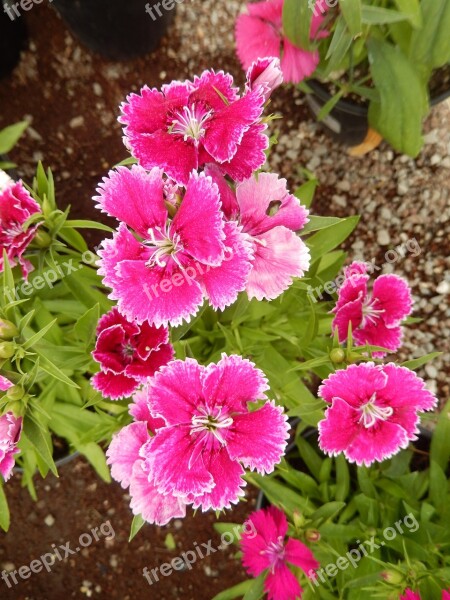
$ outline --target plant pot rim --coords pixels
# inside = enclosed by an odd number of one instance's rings
[[[80,452],[76,450],[76,451],[73,452],[56,460],[55,462],[56,468],[61,467],[75,459],[76,457],[80,456]],[[22,467],[14,466],[13,471],[15,473],[24,473],[24,469]]]

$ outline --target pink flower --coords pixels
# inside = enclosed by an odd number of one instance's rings
[[[140,454],[146,459],[146,468],[159,493],[172,495],[184,499],[196,508],[221,510],[237,502],[242,494],[244,467],[263,474],[271,472],[280,460],[285,450],[289,427],[283,410],[272,402],[266,402],[256,410],[250,410],[249,403],[266,399],[267,382],[262,372],[255,367],[253,363],[238,356],[223,356],[219,363],[204,367],[192,359],[173,361],[154,376],[147,386],[150,413],[155,417],[161,417],[165,423],[147,443]]]
[[[197,170],[208,163],[217,164],[235,180],[242,180],[265,163],[264,151],[268,146],[268,138],[263,133],[266,127],[261,121],[264,99],[259,88],[239,96],[238,89],[233,86],[233,77],[222,72],[205,71],[202,75],[184,83],[176,81],[162,87],[162,91],[144,86],[138,94],[131,94],[122,105],[122,116],[118,119],[126,126],[124,131],[127,144],[142,166],[148,169],[158,166],[178,183],[186,185],[193,170]]]
[[[10,388],[13,387],[14,384],[6,378],[0,375],[0,391],[6,391]]]
[[[325,411],[325,419],[319,423],[319,444],[322,450],[330,455],[337,455],[342,452],[349,461],[362,465],[370,466],[374,461],[382,461],[394,455],[402,448],[406,448],[410,440],[416,440],[417,426],[420,420],[417,412],[430,410],[437,405],[437,399],[433,394],[425,389],[424,381],[411,370],[391,363],[377,366],[371,362],[363,364],[352,365],[331,375],[319,388],[319,396],[332,405]]]
[[[260,88],[266,102],[270,97],[274,90],[280,86],[283,82],[283,74],[281,70],[279,58],[268,57],[254,61],[247,72],[247,88],[251,90]]]
[[[15,182],[0,170],[0,273],[4,269],[3,258],[3,253],[5,249],[8,260],[12,266],[20,264],[24,278],[27,278],[28,274],[33,268],[30,262],[23,258],[23,254],[34,237],[38,226],[31,226],[25,231],[23,226],[26,220],[32,215],[42,210],[25,188],[21,181]]]
[[[285,514],[278,508],[271,506],[269,508],[256,511],[251,515],[246,524],[251,524],[252,533],[256,531],[256,535],[246,532],[248,528],[244,524],[244,532],[241,538],[242,558],[243,564],[249,574],[255,577],[259,576],[263,571],[268,570],[264,588],[270,600],[294,600],[302,596],[303,591],[296,576],[289,569],[288,564],[298,566],[309,576],[310,572],[318,569],[320,565],[309,548],[299,541],[290,537],[285,540],[288,529],[288,524]]]
[[[22,417],[16,418],[11,411],[0,417],[0,472],[6,482],[10,478],[15,462],[14,455],[20,452],[20,451],[17,447],[20,437],[22,428]]]
[[[309,250],[295,232],[301,230],[308,221],[308,210],[301,206],[298,199],[287,191],[287,180],[279,178],[276,174],[261,173],[237,185],[235,196],[216,168],[212,167],[207,169],[207,173],[213,177],[220,189],[223,210],[227,218],[238,222],[243,232],[251,236],[254,257],[246,288],[249,298],[266,299],[271,300],[276,298],[291,285],[294,277],[302,277],[309,268],[310,260]]]
[[[163,419],[154,419],[148,411],[145,390],[135,393],[134,403],[130,405],[130,413],[134,416],[135,422],[125,427],[113,437],[112,441],[107,451],[108,462],[111,466],[112,477],[121,484],[122,488],[130,488],[131,504],[132,511],[136,515],[140,515],[147,521],[161,526],[166,524],[173,518],[185,517],[186,511],[186,503],[181,499],[168,494],[164,495],[159,493],[150,477],[141,453],[144,446],[164,423]]]
[[[115,400],[121,398],[130,396],[142,382],[146,382],[160,367],[166,364],[173,358],[174,352],[169,340],[169,334],[166,328],[157,328],[144,321],[140,326],[134,322],[129,322],[118,312],[117,308],[113,308],[110,312],[102,317],[98,323],[96,348],[93,352],[93,358],[101,365],[101,372],[96,374],[92,379],[92,385],[105,396]]]
[[[175,192],[170,187],[170,197],[166,196],[162,170],[155,168],[149,173],[135,164],[131,169],[121,168],[111,172],[99,187],[98,206],[104,211],[122,221],[112,240],[105,240],[99,253],[101,257],[99,273],[104,276],[104,284],[112,288],[111,298],[117,300],[119,312],[131,321],[135,320],[139,323],[146,321],[157,326],[170,324],[176,326],[195,315],[206,297],[215,309],[223,309],[235,301],[239,292],[244,290],[251,267],[251,244],[235,223],[226,223],[221,210],[219,190],[209,177],[192,173],[185,193],[178,189],[178,200],[176,205],[169,200]],[[176,214],[170,219],[169,212]]]
[[[395,351],[402,345],[402,332],[401,323],[412,311],[412,300],[410,288],[404,280],[396,275],[390,274],[382,275],[374,281],[372,293],[368,291],[368,285],[367,264],[360,262],[355,262],[344,270],[345,279],[339,291],[337,304],[333,310],[335,317],[331,326],[337,329],[340,343],[347,339],[349,324],[352,323],[352,334],[356,345],[372,345],[379,346]],[[373,356],[382,357],[387,353],[377,352]]]
[[[238,56],[245,69],[249,68],[253,61],[263,57],[281,57],[281,67],[285,82],[298,83],[313,74],[320,60],[318,50],[308,51],[294,45],[283,32],[282,16],[284,0],[266,0],[266,1],[247,3],[247,13],[239,16],[236,23],[236,39]],[[326,7],[325,0],[318,0],[317,6],[312,18],[310,37],[313,40],[328,36],[328,32],[319,31],[324,19],[323,12]]]
[[[421,600],[420,594],[414,592],[410,589],[406,589],[404,595],[400,596],[400,600]]]

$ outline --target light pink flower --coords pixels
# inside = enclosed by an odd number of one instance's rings
[[[280,460],[285,450],[289,427],[283,410],[272,402],[266,401],[259,409],[250,411],[249,403],[266,399],[267,382],[262,372],[255,367],[253,363],[238,356],[223,356],[219,363],[203,367],[192,359],[173,361],[154,376],[147,387],[150,413],[163,419],[165,423],[147,443],[142,451],[150,477],[161,494],[169,494],[182,498],[203,510],[228,508],[242,496],[245,483],[242,477],[245,467],[263,474],[271,472]]]
[[[21,451],[16,447],[20,439],[22,427],[22,417],[16,418],[11,411],[0,417],[0,473],[6,482],[10,478],[15,462],[14,455]]]
[[[283,74],[281,70],[279,59],[274,57],[268,57],[259,59],[253,62],[247,72],[247,89],[252,90],[260,88],[266,102],[270,97],[274,90],[280,86],[283,82]]]
[[[424,381],[411,370],[391,363],[377,366],[372,362],[349,366],[346,370],[339,370],[323,382],[319,389],[319,395],[331,405],[325,412],[325,419],[319,423],[319,444],[322,450],[330,455],[344,454],[349,461],[368,466],[377,461],[382,461],[396,454],[399,450],[408,446],[410,440],[417,439],[419,419],[418,412],[430,410],[436,406],[437,400],[433,394],[425,389]]]
[[[125,142],[143,167],[148,169],[159,167],[178,183],[186,185],[193,170],[197,170],[208,163],[219,164],[222,170],[236,180],[242,180],[265,163],[264,151],[268,146],[268,139],[264,132],[266,125],[261,123],[264,100],[260,88],[250,91],[240,97],[231,76],[222,72],[205,71],[202,75],[184,83],[176,81],[162,87],[162,91],[144,86],[138,94],[131,94],[122,105],[122,114],[119,119],[125,126]]]
[[[178,188],[178,204],[174,205],[170,199],[175,195],[172,188],[168,199],[162,171],[156,168],[148,173],[141,167],[134,165],[131,169],[121,168],[111,172],[99,187],[98,206],[104,211],[122,221],[112,240],[105,240],[99,253],[101,257],[99,273],[104,276],[104,284],[113,289],[110,298],[118,300],[118,309],[129,320],[146,321],[157,326],[170,324],[176,326],[195,315],[206,297],[215,309],[223,309],[235,301],[240,291],[244,290],[251,267],[251,244],[235,223],[226,223],[222,213],[218,188],[208,176],[192,173],[185,192]],[[176,213],[171,219],[167,208]]]
[[[13,383],[3,376],[0,375],[0,391],[6,391],[14,385]]]
[[[318,50],[308,51],[294,45],[283,32],[282,16],[284,0],[266,0],[259,2],[252,2],[247,4],[247,13],[239,16],[236,23],[236,39],[238,56],[245,69],[249,68],[253,61],[265,57],[281,57],[281,67],[285,82],[298,83],[313,74],[320,60]],[[310,39],[314,40],[329,35],[327,31],[319,31],[324,19],[323,13],[326,7],[325,0],[318,0],[317,7],[312,16]]]
[[[8,260],[12,266],[20,264],[24,278],[27,278],[28,274],[33,268],[30,262],[24,259],[23,255],[36,234],[37,226],[31,226],[25,231],[23,226],[26,220],[32,215],[42,210],[25,188],[21,181],[15,182],[0,170],[0,273],[4,269],[3,258],[3,253],[5,249]]]
[[[135,322],[129,322],[114,307],[111,311],[102,317],[98,323],[96,348],[93,352],[93,358],[101,365],[101,371],[92,377],[92,385],[105,396],[114,400],[130,396],[141,383],[145,382],[162,366],[168,363],[173,357],[174,353],[173,348],[169,342],[169,331],[164,327],[157,328],[144,321],[140,326]]]
[[[347,338],[350,322],[352,326],[352,335],[356,345],[363,345],[367,344],[383,347],[396,352],[401,345],[402,341],[402,333],[401,322],[411,313],[413,304],[409,285],[400,277],[393,274],[380,275],[374,282],[372,292],[368,292],[368,285],[367,264],[360,262],[355,262],[344,270],[345,279],[339,291],[337,304],[333,310],[335,317],[332,324],[333,329],[337,329],[340,342],[344,342]],[[373,356],[382,357],[387,353],[377,352]]]
[[[135,393],[134,403],[130,405],[130,412],[136,421],[125,427],[114,436],[107,451],[108,463],[111,467],[111,475],[124,489],[130,488],[132,512],[136,515],[140,515],[147,521],[161,526],[166,524],[173,518],[185,517],[186,511],[186,503],[181,499],[168,494],[160,494],[149,476],[145,463],[141,455],[142,448],[155,433],[159,427],[164,426],[164,421],[160,419],[154,419],[148,412],[145,390]]]
[[[251,236],[254,257],[246,288],[249,298],[266,299],[271,300],[276,298],[291,285],[294,277],[302,277],[309,268],[310,260],[309,249],[296,233],[308,222],[308,210],[302,206],[297,198],[288,192],[286,179],[279,178],[276,174],[261,173],[237,185],[235,195],[216,168],[212,167],[207,170],[219,187],[225,216],[232,220],[236,220],[243,232]]]
[[[264,588],[269,600],[294,600],[301,598],[303,591],[296,576],[292,573],[288,566],[289,564],[299,567],[307,574],[319,568],[320,565],[309,548],[298,540],[286,536],[288,529],[288,524],[285,514],[278,508],[271,506],[266,509],[259,510],[251,514],[244,527],[244,532],[241,537],[242,559],[243,564],[249,574],[257,578],[263,571],[269,570],[265,580]],[[248,525],[251,525],[251,533],[247,533]]]

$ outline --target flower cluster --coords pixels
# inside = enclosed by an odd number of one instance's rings
[[[41,212],[41,208],[28,192],[21,181],[16,182],[7,175],[4,171],[0,170],[0,272],[4,271],[3,256],[4,250],[11,265],[20,264],[25,280],[33,267],[30,262],[23,258],[24,253],[35,236],[38,226],[23,227],[29,217],[36,213]]]
[[[113,477],[125,488],[130,488],[132,510],[149,522],[164,525],[172,518],[184,516],[187,504],[203,510],[230,508],[243,494],[245,468],[264,474],[272,471],[284,453],[289,428],[283,410],[267,400],[265,393],[268,389],[265,377],[251,362],[240,357],[224,355],[219,363],[204,367],[192,359],[172,361],[158,372],[143,389],[136,393],[130,411],[135,421],[120,431],[114,438],[108,450],[108,459]],[[264,401],[256,410],[252,404],[260,401]]]

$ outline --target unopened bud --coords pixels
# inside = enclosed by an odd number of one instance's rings
[[[8,320],[0,319],[0,339],[5,340],[9,340],[19,335],[19,331],[15,324]]]
[[[305,535],[308,542],[316,543],[320,540],[321,536],[319,531],[314,529],[307,529]]]
[[[8,411],[13,413],[15,417],[19,417],[23,416],[24,412],[24,405],[19,401],[15,401],[8,404]]]
[[[14,355],[16,350],[15,346],[16,345],[11,342],[0,342],[0,358],[2,359],[6,359],[10,358]]]
[[[297,530],[298,529],[303,528],[306,522],[305,518],[304,518],[303,514],[300,513],[296,511],[293,514],[293,518],[294,524]]]
[[[339,348],[334,348],[330,353],[330,357],[331,361],[335,364],[340,364],[344,362],[346,357],[345,351],[343,349]]]
[[[51,245],[52,241],[52,239],[50,235],[45,231],[41,229],[38,229],[35,235],[34,240],[34,241],[39,248],[47,248]]]
[[[404,581],[404,577],[403,574],[398,571],[392,570],[386,570],[381,573],[382,578],[388,583],[395,585],[402,583]]]
[[[24,397],[25,393],[25,390],[20,386],[13,386],[7,390],[6,395],[11,401],[16,401],[20,400]]]

